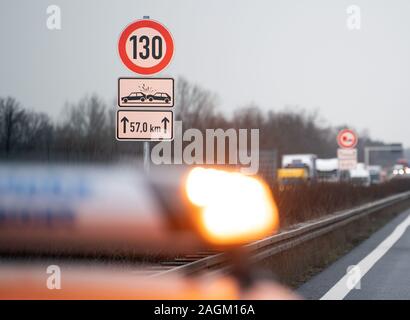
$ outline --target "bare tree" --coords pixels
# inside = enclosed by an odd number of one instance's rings
[[[54,133],[54,127],[51,121],[49,116],[43,113],[38,113],[31,111],[26,113],[23,119],[24,129],[21,133],[21,147],[20,145],[21,152],[30,152],[33,157],[40,158],[45,158],[49,159],[51,150]]]
[[[2,146],[4,151],[7,156],[9,156],[13,149],[17,147],[20,142],[21,135],[19,134],[24,130],[23,126],[26,115],[25,111],[21,108],[18,102],[14,98],[9,97],[5,98],[0,98],[0,110],[1,136]]]
[[[105,138],[108,127],[107,124],[107,108],[104,102],[95,95],[81,99],[77,104],[66,105],[67,115],[63,122],[58,126],[57,131],[60,145],[64,153],[69,157],[74,156],[78,158],[85,154],[89,158],[94,158],[103,157],[106,144]]]
[[[182,120],[185,128],[196,128],[201,129],[212,128],[222,117],[216,113],[216,96],[210,92],[203,89],[196,85],[193,85],[183,78],[179,78],[177,83],[176,106],[177,113],[176,118],[178,120]]]
[[[109,161],[123,157],[134,158],[142,153],[142,144],[131,142],[120,142],[115,140],[115,108],[109,108],[96,94],[84,98],[73,104],[67,104],[63,110],[64,119],[56,125],[46,114],[30,111],[25,111],[15,99],[10,97],[0,98],[0,151],[3,156],[21,156],[27,159],[28,155],[43,159],[84,160]],[[289,106],[279,111],[272,110],[264,111],[255,105],[249,105],[237,110],[230,119],[220,113],[217,107],[217,98],[213,93],[189,82],[183,78],[177,80],[175,112],[177,120],[182,120],[185,128],[197,128],[203,132],[207,129],[228,128],[260,129],[260,148],[267,150],[277,149],[279,155],[286,153],[314,153],[321,157],[335,157],[337,148],[336,137],[339,127],[331,127],[322,122],[317,111],[309,112],[294,106]],[[365,145],[379,145],[384,143],[371,139],[365,130],[359,134],[359,157],[362,158],[362,151]]]
[[[288,153],[315,153],[321,156],[331,157],[335,156],[336,148],[336,141],[332,130],[328,127],[320,125],[317,112],[306,113],[303,109],[292,107],[286,109],[278,112],[271,110],[267,112],[262,112],[257,106],[254,105],[241,109],[234,113],[232,121],[235,128],[260,128],[260,147],[263,149],[274,149],[278,150],[279,154]]]

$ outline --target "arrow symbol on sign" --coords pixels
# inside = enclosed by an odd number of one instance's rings
[[[170,122],[168,118],[166,117],[164,117],[161,122],[162,123],[164,124],[164,133],[167,133],[167,124]]]
[[[128,118],[124,116],[121,120],[121,121],[123,124],[123,133],[126,133],[126,123],[129,122]]]

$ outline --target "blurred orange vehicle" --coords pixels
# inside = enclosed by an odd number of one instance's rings
[[[223,248],[229,250],[276,232],[279,224],[277,207],[267,186],[259,179],[213,168],[195,168],[181,174],[152,174],[149,178],[132,170],[121,168],[102,168],[87,170],[83,168],[65,168],[17,167],[11,169],[0,168],[0,187],[3,191],[0,196],[3,215],[0,224],[0,249],[4,252],[24,254],[49,253],[95,252],[119,253],[123,250],[146,250],[150,248],[161,248],[170,252],[182,252],[205,246]],[[278,299],[296,298],[289,291],[270,281],[253,281],[245,288],[237,277],[219,275],[215,276],[187,277],[180,275],[170,275],[153,277],[137,275],[128,270],[95,266],[64,264],[61,276],[62,290],[51,290],[47,287],[48,275],[45,267],[38,264],[16,262],[12,259],[0,266],[0,299],[228,299],[255,298]],[[70,215],[61,215],[61,208],[71,211]],[[231,262],[240,264],[247,259],[241,256],[241,260]],[[245,192],[247,197],[238,197],[239,192]]]

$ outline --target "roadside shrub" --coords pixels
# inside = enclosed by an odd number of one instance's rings
[[[277,203],[280,215],[281,228],[286,228],[296,224],[319,218],[329,214],[383,198],[391,195],[410,190],[410,180],[393,180],[383,184],[373,185],[369,187],[358,186],[347,183],[334,184],[332,183],[319,183],[310,185],[304,184],[293,186],[284,190],[280,190],[278,186],[273,186],[272,191],[275,199]]]

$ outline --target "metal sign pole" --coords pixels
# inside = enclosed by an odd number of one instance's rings
[[[148,173],[150,169],[150,159],[149,155],[150,151],[150,146],[148,141],[145,141],[143,144],[143,152],[144,170],[147,174]],[[143,15],[143,19],[150,19],[150,16]]]
[[[150,146],[148,141],[144,141],[146,142],[143,142],[143,152],[144,166],[144,170],[147,174],[149,172],[150,166],[150,160],[149,156],[150,150]]]

